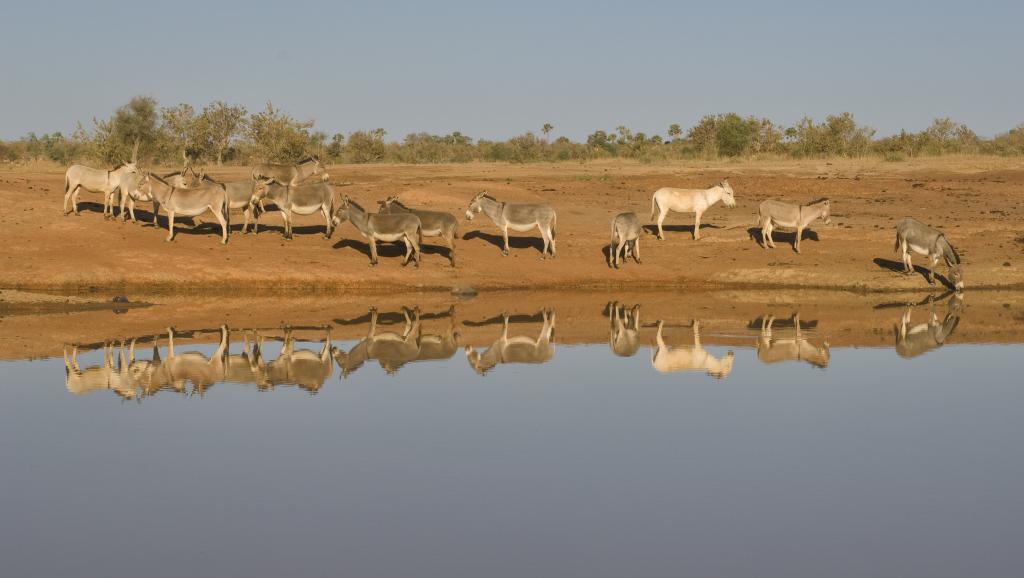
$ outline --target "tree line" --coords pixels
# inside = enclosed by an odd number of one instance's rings
[[[629,158],[647,162],[686,159],[773,156],[798,158],[879,156],[894,161],[921,156],[953,154],[1024,155],[1024,124],[991,138],[981,138],[968,127],[947,118],[935,119],[931,126],[919,132],[909,132],[878,138],[874,129],[858,124],[850,112],[828,116],[821,123],[806,117],[793,126],[782,126],[768,119],[730,113],[707,115],[685,131],[678,123],[668,126],[665,136],[635,132],[624,126],[595,131],[582,143],[564,137],[548,138],[555,127],[550,123],[542,124],[540,137],[531,131],[505,140],[473,139],[457,131],[444,135],[412,132],[399,141],[387,141],[384,129],[364,130],[330,135],[316,129],[313,120],[299,120],[268,103],[264,109],[250,113],[245,107],[216,101],[198,110],[186,103],[163,108],[152,98],[140,95],[115,111],[109,119],[94,119],[88,130],[80,122],[72,134],[29,134],[17,140],[0,141],[0,161],[49,160],[66,165],[76,161],[115,164],[129,157],[135,141],[140,143],[139,157],[151,163],[246,164],[257,162],[294,162],[312,153],[334,163],[399,162],[403,163],[583,161],[604,158]]]

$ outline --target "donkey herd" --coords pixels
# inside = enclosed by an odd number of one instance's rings
[[[167,213],[168,233],[166,241],[173,241],[175,217],[190,218],[210,212],[221,226],[222,245],[228,242],[232,210],[244,213],[243,233],[247,233],[251,221],[253,233],[258,232],[259,218],[270,203],[282,214],[285,238],[292,239],[292,216],[321,214],[325,223],[325,238],[331,238],[334,229],[348,220],[369,243],[371,266],[378,263],[377,242],[403,242],[405,246],[404,265],[412,261],[419,267],[422,238],[440,238],[447,247],[450,264],[454,267],[457,219],[449,213],[405,206],[395,195],[378,202],[378,212],[369,212],[346,195],[337,196],[329,182],[329,176],[320,160],[313,155],[293,165],[263,164],[253,167],[250,178],[232,182],[219,182],[185,164],[182,170],[161,176],[139,169],[136,144],[131,160],[109,170],[73,165],[66,172],[63,214],[68,215],[68,201],[78,216],[78,195],[83,190],[99,193],[104,197],[104,218],[114,219],[114,205],[117,201],[122,224],[128,214],[134,223],[136,202],[152,202],[153,226],[161,209]],[[538,229],[543,240],[541,258],[556,257],[556,211],[547,203],[505,203],[482,191],[470,201],[464,217],[472,221],[477,214],[485,214],[502,232],[502,255],[509,255],[509,231],[522,232]],[[901,256],[905,275],[913,274],[912,253],[924,255],[928,263],[928,283],[935,284],[935,269],[941,260],[948,268],[948,282],[959,292],[964,286],[959,255],[942,232],[909,217],[897,224],[895,249]],[[693,239],[700,239],[701,216],[719,202],[731,209],[736,206],[735,194],[727,179],[707,189],[660,188],[653,194],[651,220],[655,222],[658,240],[664,240],[663,222],[670,212],[694,214]],[[793,249],[799,254],[802,234],[818,219],[829,225],[831,203],[826,197],[801,206],[777,200],[764,200],[757,209],[762,248],[775,248],[773,233],[777,227],[795,230]],[[636,212],[624,212],[613,217],[606,264],[615,269],[629,257],[641,264],[639,242],[643,227]]]

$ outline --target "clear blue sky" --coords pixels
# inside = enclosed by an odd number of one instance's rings
[[[384,127],[392,140],[412,131],[443,133],[458,130],[475,138],[505,138],[552,123],[556,133],[576,139],[623,124],[649,134],[664,134],[670,122],[690,126],[704,114],[729,111],[768,117],[785,124],[847,110],[882,134],[926,127],[935,116],[950,116],[987,136],[1024,122],[1023,2],[827,1],[771,2],[515,1],[329,2],[277,1],[215,4],[185,0],[162,2],[58,2],[14,0],[0,4],[0,47],[5,58],[0,84],[0,138],[13,138],[28,132],[71,131],[78,120],[89,126],[93,116],[105,117],[135,94],[151,95],[164,105],[186,102],[198,107],[216,98],[259,110],[268,100],[300,119],[316,119],[318,129],[330,133]]]

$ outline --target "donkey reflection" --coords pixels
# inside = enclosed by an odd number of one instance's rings
[[[641,345],[639,338],[640,322],[639,323],[640,305],[634,305],[631,309],[617,302],[610,302],[605,309],[610,321],[609,345],[614,354],[621,357],[630,357],[636,354]]]
[[[482,354],[469,345],[464,348],[469,364],[478,374],[483,375],[499,364],[510,363],[531,363],[535,364],[544,363],[552,359],[555,350],[552,342],[555,323],[555,314],[553,310],[543,309],[541,313],[543,325],[538,337],[534,339],[524,336],[517,336],[509,337],[509,316],[506,312],[502,314],[502,331],[498,339],[491,344]]]
[[[455,312],[454,307],[449,308],[447,313],[422,316],[424,318],[445,316],[449,318],[447,330],[442,334],[425,334],[422,329],[421,312],[418,307],[413,309],[403,308],[399,318],[404,322],[403,331],[379,331],[378,326],[382,318],[394,318],[395,314],[379,313],[374,307],[369,310],[369,328],[366,336],[348,352],[336,347],[332,348],[331,354],[341,370],[342,377],[346,377],[351,373],[363,366],[367,360],[376,359],[387,374],[394,375],[406,364],[419,361],[450,359],[458,348],[459,335],[454,326]],[[340,321],[346,324],[352,321]]]
[[[723,358],[717,358],[703,348],[700,337],[700,323],[697,319],[692,321],[694,343],[692,347],[678,347],[670,348],[663,338],[664,321],[658,320],[657,324],[656,347],[652,353],[652,365],[655,370],[664,373],[687,371],[703,371],[717,379],[723,379],[730,374],[733,366],[734,352],[729,350]]]
[[[280,354],[272,361],[268,363],[263,357],[262,337],[258,337],[254,353],[256,372],[256,383],[259,389],[269,389],[281,385],[294,385],[315,395],[334,371],[331,356],[331,330],[329,326],[325,329],[323,344],[319,352],[308,349],[295,349],[295,341],[292,328],[287,326],[284,330],[284,343]]]
[[[100,390],[111,390],[125,399],[135,398],[135,391],[131,384],[129,365],[125,357],[124,342],[121,342],[115,367],[114,342],[103,342],[102,365],[81,368],[78,363],[78,345],[72,345],[70,356],[68,352],[68,345],[64,346],[64,356],[66,375],[66,387],[69,392],[76,395],[83,395]]]
[[[757,356],[762,363],[771,364],[786,361],[803,361],[815,367],[824,368],[828,366],[830,358],[830,350],[828,341],[823,341],[821,346],[814,345],[803,335],[799,312],[794,312],[790,318],[794,331],[793,335],[778,337],[773,331],[773,326],[776,321],[775,315],[767,315],[760,319],[760,334],[757,344]],[[810,324],[815,325],[816,321]]]
[[[929,306],[928,322],[915,325],[911,325],[911,315],[915,304],[908,304],[904,313],[895,328],[896,338],[896,352],[900,357],[911,358],[941,347],[957,326],[960,320],[963,300],[962,294],[956,293],[947,301],[947,312],[941,323],[935,311],[935,301],[930,296],[926,301]]]
[[[193,351],[176,354],[174,342],[175,331],[172,327],[167,327],[168,339],[167,358],[160,364],[157,373],[158,381],[161,386],[169,387],[175,391],[185,393],[185,384],[191,382],[192,386],[190,394],[203,394],[216,383],[223,380],[224,374],[224,355],[227,349],[227,327],[221,325],[221,337],[217,348],[212,356],[208,358],[201,353]]]

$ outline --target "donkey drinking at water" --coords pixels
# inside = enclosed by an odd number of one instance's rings
[[[941,231],[928,226],[915,219],[907,217],[897,225],[895,249],[901,253],[905,274],[910,275],[913,271],[911,259],[911,252],[925,255],[929,258],[928,280],[929,284],[935,284],[934,271],[941,257],[949,269],[949,281],[953,284],[955,291],[962,291],[964,287],[962,276],[960,257]]]
[[[652,209],[651,220],[657,215],[658,240],[664,240],[662,224],[669,212],[695,213],[695,221],[693,236],[695,240],[700,239],[700,223],[702,214],[715,204],[721,200],[726,207],[732,208],[736,206],[733,190],[729,184],[727,178],[718,184],[707,189],[684,189],[665,187],[656,191],[652,198]]]
[[[611,240],[608,257],[608,265],[617,269],[619,265],[619,256],[622,252],[624,262],[632,254],[633,258],[637,264],[641,263],[639,255],[639,239],[641,231],[641,225],[638,216],[632,212],[618,214],[613,220],[611,227]]]
[[[548,204],[516,204],[500,202],[485,191],[478,194],[471,202],[466,212],[466,220],[472,220],[477,213],[483,212],[501,229],[504,243],[502,253],[506,257],[509,253],[508,229],[519,232],[528,231],[536,227],[540,230],[543,239],[542,260],[550,249],[551,258],[555,258],[555,238],[556,213]]]
[[[449,256],[451,267],[455,267],[454,246],[457,230],[457,221],[455,217],[445,212],[410,209],[398,200],[396,195],[379,202],[379,214],[412,213],[419,218],[421,223],[421,232],[424,237],[440,237],[444,239],[449,248]]]
[[[775,244],[772,238],[772,232],[776,226],[796,229],[796,235],[793,247],[796,253],[800,253],[800,243],[803,231],[816,219],[821,218],[827,226],[830,222],[830,199],[821,199],[805,205],[796,205],[774,200],[767,200],[762,202],[759,207],[759,226],[762,232],[762,247],[767,248],[775,248]]]
[[[326,223],[324,237],[329,239],[333,233],[334,222],[334,195],[332,187],[324,182],[298,186],[284,185],[272,180],[268,181],[261,180],[257,182],[249,201],[250,205],[249,213],[251,214],[256,204],[268,198],[277,206],[281,213],[285,224],[284,238],[292,239],[292,214],[310,215],[318,211],[324,216]],[[254,233],[258,228],[258,218],[254,223]]]
[[[142,194],[148,195],[168,212],[168,226],[169,232],[166,241],[174,241],[174,219],[176,214],[185,217],[195,217],[210,211],[222,226],[222,244],[226,244],[228,240],[229,214],[226,191],[223,185],[214,183],[204,183],[194,188],[178,188],[172,186],[157,176],[150,173],[145,176],[140,187]]]
[[[383,214],[369,214],[357,203],[345,196],[340,207],[334,217],[333,223],[336,227],[348,219],[368,241],[371,253],[370,266],[378,265],[377,241],[393,242],[401,240],[405,243],[406,249],[405,258],[402,265],[407,265],[411,257],[415,256],[415,266],[419,268],[420,256],[421,224],[419,218],[411,213]]]

